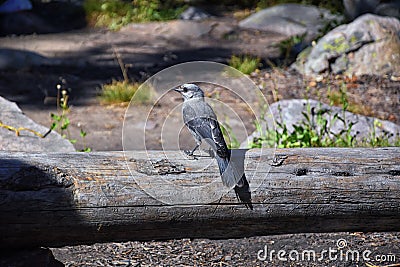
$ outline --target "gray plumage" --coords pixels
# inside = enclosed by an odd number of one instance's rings
[[[248,182],[244,173],[240,172],[239,169],[231,159],[231,152],[228,148],[225,141],[216,116],[213,110],[204,100],[204,93],[196,84],[184,84],[174,89],[183,96],[184,101],[182,109],[183,119],[185,124],[193,136],[196,142],[196,147],[191,151],[186,152],[188,155],[192,155],[198,148],[204,139],[209,144],[214,152],[219,168],[223,184],[230,188],[234,187],[235,192],[237,196],[248,208],[253,209],[250,190]]]

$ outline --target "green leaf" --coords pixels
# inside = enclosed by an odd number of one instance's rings
[[[91,152],[92,151],[91,148],[87,147],[88,148],[84,148],[83,150],[80,151],[83,152]]]
[[[82,130],[84,129],[80,129],[80,135],[82,138],[86,137],[87,133],[84,131]]]
[[[50,127],[51,130],[57,129],[55,128],[59,125],[56,123],[54,121]]]
[[[52,119],[58,122],[61,120],[61,116],[57,115],[53,113],[50,114],[52,115],[50,115]]]
[[[68,127],[70,123],[70,120],[66,117],[65,116],[63,123],[61,127],[61,130],[66,130]]]

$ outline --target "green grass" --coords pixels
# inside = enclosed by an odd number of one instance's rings
[[[182,1],[168,1],[152,0],[148,1],[140,0],[127,1],[119,0],[85,0],[83,5],[89,24],[98,27],[106,27],[112,30],[118,30],[122,27],[132,22],[161,21],[169,20],[177,18],[178,16],[186,7]]]
[[[149,88],[145,88],[138,90],[141,84],[136,82],[132,83],[126,80],[120,81],[113,80],[110,84],[103,84],[100,96],[100,101],[107,104],[129,103],[134,95],[134,102],[140,104],[144,104],[148,103],[151,99],[152,95],[152,90]]]
[[[228,62],[229,66],[230,66],[240,71],[245,74],[250,74],[260,67],[260,58],[246,55],[243,55],[239,56],[233,55]]]
[[[347,99],[345,84],[340,90],[339,94],[335,96],[334,102],[339,102],[342,107],[342,112],[332,116],[330,112],[319,107],[313,110],[307,105],[307,111],[302,113],[304,119],[300,123],[293,125],[293,130],[290,132],[280,114],[280,120],[276,122],[276,129],[269,129],[263,130],[260,124],[256,124],[256,129],[259,133],[259,137],[255,138],[249,145],[250,148],[274,147],[276,143],[277,148],[292,148],[315,147],[375,147],[400,146],[400,136],[396,136],[390,140],[391,136],[387,133],[378,136],[375,131],[381,126],[378,120],[375,120],[373,125],[369,131],[369,135],[361,140],[356,139],[356,134],[351,134],[354,123],[347,120],[345,115],[349,107],[349,103]],[[330,125],[334,125],[337,120],[343,122],[343,129],[337,133],[332,132]],[[331,120],[330,124],[328,124],[327,116],[331,116]]]

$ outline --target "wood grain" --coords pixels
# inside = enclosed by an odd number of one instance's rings
[[[157,240],[179,238],[235,238],[284,233],[352,231],[400,231],[400,148],[359,148],[355,149],[339,148],[312,148],[307,149],[278,149],[274,155],[272,150],[251,150],[246,152],[244,166],[252,188],[253,211],[247,209],[237,201],[232,189],[218,201],[205,204],[206,198],[219,199],[219,195],[224,193],[215,161],[205,156],[191,161],[180,152],[176,151],[122,152],[66,153],[22,153],[0,152],[0,248],[15,248],[45,246],[59,246],[110,241],[141,240]],[[157,200],[148,193],[157,195]],[[177,205],[165,204],[171,201]]]

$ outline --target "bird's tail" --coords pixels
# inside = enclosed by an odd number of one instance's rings
[[[252,210],[253,210],[253,206],[251,200],[251,193],[250,189],[249,184],[244,173],[243,174],[239,182],[234,188],[237,198],[248,208]]]
[[[217,161],[222,180],[223,184],[228,187],[231,188],[237,184],[239,182],[241,175],[235,165],[231,162],[230,162],[228,158],[223,158],[216,155],[215,157]]]
[[[234,187],[235,192],[238,199],[243,203],[244,203],[247,208],[253,209],[251,198],[251,194],[249,184],[243,171],[242,173],[241,173],[235,163],[227,158],[222,158],[216,155],[216,159],[219,167],[219,169],[222,179],[223,184],[228,187]]]

